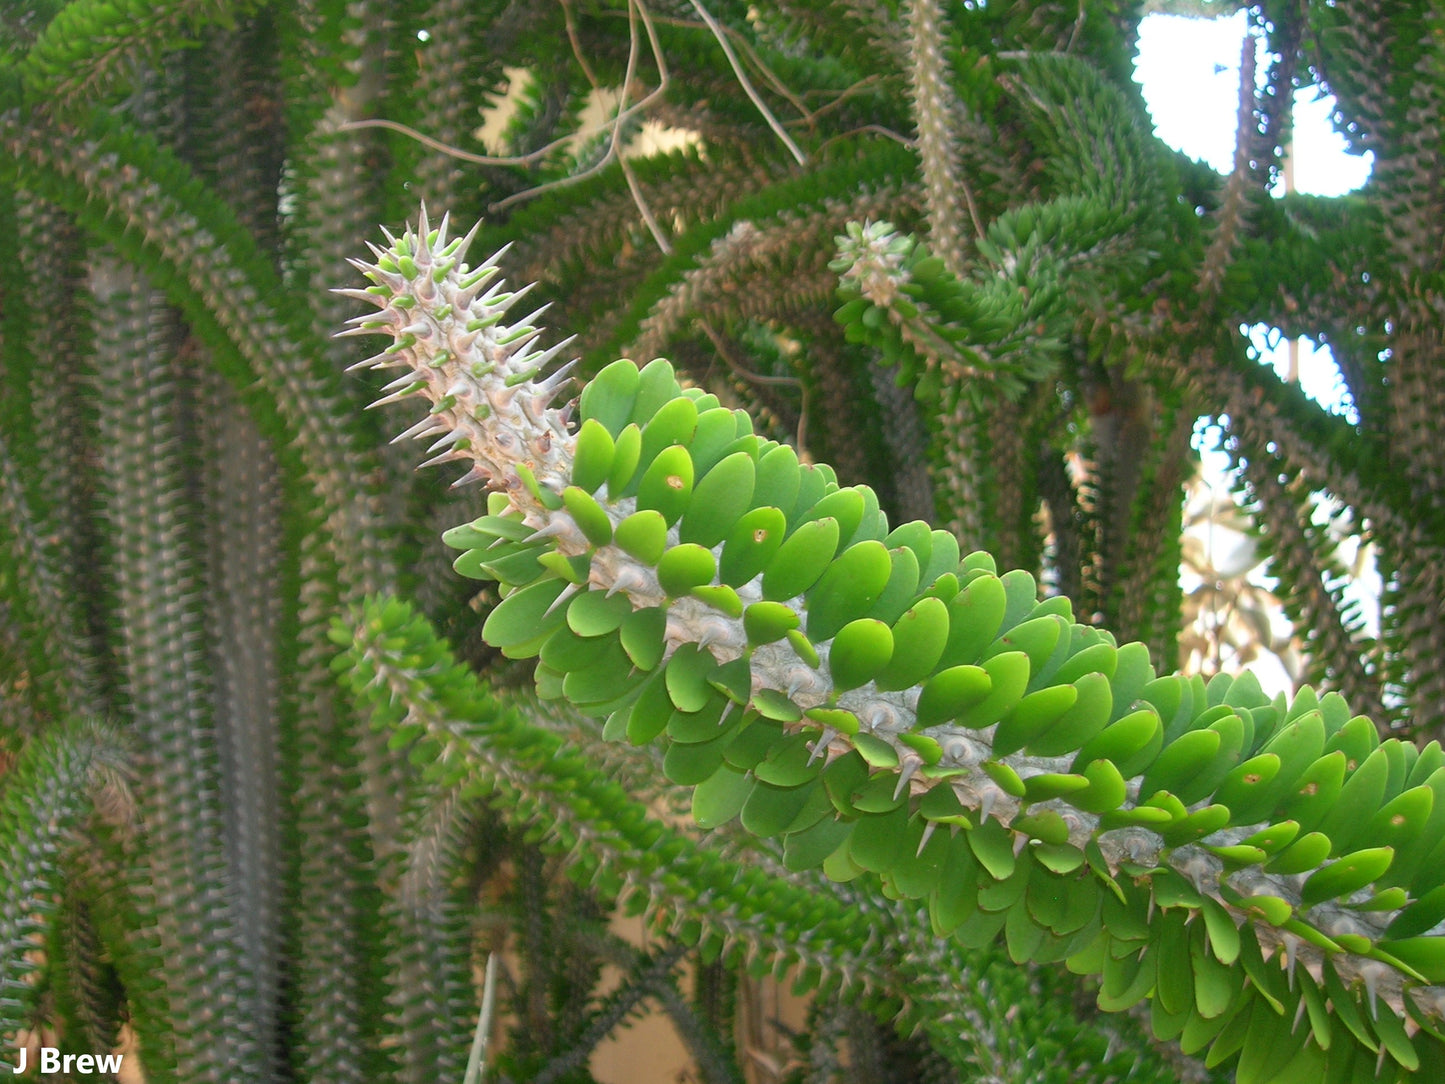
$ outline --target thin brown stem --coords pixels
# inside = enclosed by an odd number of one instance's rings
[[[787,148],[800,165],[806,164],[806,157],[759,95],[744,71],[722,27],[698,0],[691,0],[692,5],[710,29],[729,62],[740,85],[749,98],[762,115],[765,121]]]
[[[796,435],[797,450],[801,456],[805,453],[807,425],[810,405],[809,395],[806,383],[796,377],[771,376],[754,372],[746,367],[737,359],[720,334],[705,320],[699,319],[698,324],[712,343],[720,357],[735,374],[751,382],[764,385],[793,386],[798,388],[801,398],[799,419]]]

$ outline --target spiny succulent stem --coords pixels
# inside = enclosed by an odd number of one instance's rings
[[[545,377],[542,372],[568,343],[534,350],[540,331],[531,323],[545,307],[514,323],[505,313],[530,288],[509,292],[492,274],[496,255],[474,270],[462,261],[475,229],[460,243],[447,241],[445,224],[432,234],[423,212],[417,232],[409,230],[363,269],[379,290],[360,292],[383,312],[360,321],[358,328],[392,334],[394,345],[363,364],[379,368],[402,364],[410,371],[386,387],[385,402],[414,394],[431,402],[430,412],[396,439],[436,436],[430,462],[472,461],[458,484],[481,480],[498,492],[491,517],[518,516],[529,531],[521,539],[546,571],[511,582],[520,591],[561,578],[535,625],[555,628],[555,614],[584,600],[625,594],[633,612],[664,609],[659,655],[642,671],[668,665],[669,691],[681,712],[689,698],[671,690],[673,658],[706,658],[702,674],[747,659],[744,688],[710,677],[715,689],[747,703],[748,710],[791,733],[811,732],[808,765],[858,753],[871,767],[893,772],[893,802],[950,792],[980,826],[992,818],[1007,828],[1014,855],[1046,837],[1101,860],[1118,879],[1171,870],[1240,912],[1251,898],[1271,899],[1324,935],[1353,944],[1380,942],[1399,910],[1355,910],[1350,893],[1305,904],[1302,894],[1307,875],[1266,872],[1262,860],[1242,865],[1223,856],[1267,824],[1233,824],[1167,846],[1157,820],[1117,820],[1118,828],[1062,797],[1025,798],[1030,780],[1085,770],[1072,756],[994,749],[997,724],[963,725],[959,711],[934,713],[923,727],[922,683],[903,689],[875,684],[876,670],[835,688],[835,670],[848,664],[836,632],[817,633],[812,587],[784,600],[764,593],[764,575],[726,586],[714,576],[724,545],[701,546],[681,536],[677,513],[656,523],[655,550],[678,559],[666,571],[658,560],[643,561],[617,543],[617,533],[639,510],[658,517],[674,492],[691,497],[690,431],[653,449],[654,461],[637,465],[630,489],[624,477],[597,482],[577,495],[578,435],[569,430],[572,405],[550,406],[570,377],[571,363]],[[1347,981],[1358,980],[1399,1008],[1403,973],[1354,952],[1332,953],[1298,942],[1288,928],[1257,920],[1253,928],[1261,947],[1283,951],[1292,974],[1297,957],[1315,974],[1325,960]],[[794,612],[792,633],[754,644],[742,615],[760,602]],[[1140,774],[1115,771],[1123,797],[1112,809],[1123,815],[1140,812]],[[1414,991],[1436,1016],[1445,1017],[1445,988]],[[629,411],[642,377],[632,362],[619,362],[632,389],[625,402]],[[845,731],[813,720],[814,711],[853,719]],[[663,362],[665,383],[651,386],[686,399]],[[1206,811],[1202,802],[1188,807],[1168,794],[1183,819]],[[677,449],[679,467],[652,470]],[[661,417],[663,396],[637,424]],[[997,641],[989,658],[1012,649],[1008,641]],[[657,489],[645,504],[641,497],[651,483]],[[604,440],[621,439],[620,424]]]

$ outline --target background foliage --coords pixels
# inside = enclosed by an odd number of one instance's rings
[[[525,670],[485,650],[478,631],[491,602],[452,574],[439,531],[480,514],[480,500],[384,444],[404,415],[361,409],[378,391],[351,342],[330,337],[356,307],[327,289],[362,284],[344,265],[380,222],[398,230],[420,199],[513,244],[506,273],[531,281],[590,372],[614,357],[669,355],[694,382],[877,493],[895,522],[924,515],[1071,599],[1075,613],[1170,659],[1176,652],[1181,495],[1196,417],[1219,417],[1308,655],[1307,676],[1396,734],[1440,736],[1440,457],[1439,17],[1420,5],[1268,3],[1250,13],[1275,58],[1243,116],[1234,173],[1223,179],[1154,142],[1130,67],[1139,5],[664,2],[34,2],[0,12],[0,220],[13,252],[0,268],[0,852],[0,1034],[38,1027],[68,1050],[107,1050],[124,1024],[139,1035],[147,1080],[459,1080],[477,1004],[472,965],[481,946],[512,948],[503,1072],[515,1079],[584,1080],[591,1046],[647,1001],[677,1018],[705,1080],[742,1079],[731,1030],[739,964],[798,963],[827,992],[797,1057],[797,1079],[831,1079],[849,1032],[856,1074],[886,1062],[899,1080],[1179,1073],[1130,1017],[1100,1021],[1071,978],[1013,967],[999,949],[943,956],[908,907],[785,872],[765,847],[664,826],[648,813],[672,801],[659,773],[603,747],[592,725],[529,700]],[[329,623],[377,593],[410,597],[492,687],[483,700],[437,707],[459,730],[444,773],[413,767],[418,721],[336,680]],[[1268,197],[1288,135],[1290,87],[1317,81],[1338,95],[1346,138],[1377,161],[1369,188],[1348,198]],[[1238,329],[1260,321],[1331,344],[1358,418],[1330,416],[1256,365]],[[1331,528],[1312,513],[1319,494],[1377,549],[1387,591],[1376,636],[1343,595]],[[865,219],[893,222],[907,280],[871,278],[833,239]],[[464,162],[397,130],[353,123],[381,118],[479,155],[476,126],[518,80],[523,88],[488,160]],[[602,918],[627,895],[657,916],[658,944],[641,954],[608,938]],[[678,986],[678,961],[705,929],[724,934],[743,959],[698,963],[693,987]],[[697,135],[682,148],[621,160],[645,120]],[[853,1006],[923,1025],[912,1044],[856,1025]],[[596,87],[621,88],[602,127],[582,118]],[[631,976],[612,994],[597,985],[604,962]]]

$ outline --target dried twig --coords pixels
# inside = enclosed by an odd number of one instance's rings
[[[806,383],[797,377],[771,376],[751,371],[735,358],[725,342],[707,320],[699,319],[698,324],[713,344],[718,354],[733,372],[750,382],[766,385],[796,386],[801,397],[799,420],[795,439],[799,455],[806,455],[806,435],[810,404]]]
[[[699,0],[691,0],[692,5],[714,35],[728,60],[741,87],[762,115],[769,126],[789,150],[800,165],[806,164],[806,157],[759,95],[744,71],[722,27]]]
[[[492,205],[494,211],[535,197],[548,191],[573,184],[599,172],[616,159],[620,159],[621,132],[626,121],[646,108],[664,92],[668,83],[666,63],[650,16],[642,0],[630,0],[628,9],[630,37],[629,53],[619,103],[619,109],[611,124],[612,134],[606,153],[594,164],[578,173],[551,181],[514,194]],[[639,17],[645,29],[659,75],[659,86],[634,105],[627,106],[627,96],[634,79],[640,47],[637,26]]]

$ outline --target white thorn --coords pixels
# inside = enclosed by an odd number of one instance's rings
[[[647,582],[641,573],[630,566],[624,566],[617,574],[612,584],[607,588],[605,595],[609,598],[620,591],[625,593],[632,590],[647,588]]]
[[[490,471],[479,462],[451,484],[449,488],[456,489],[477,482],[490,482],[492,476]]]
[[[433,466],[467,458],[464,453],[459,452],[452,450],[448,450],[425,460],[417,465],[416,469],[419,470]]]
[[[401,401],[416,394],[420,389],[412,390],[411,385],[415,382],[409,379],[404,388],[376,400],[368,405],[366,409],[373,409]]]
[[[581,590],[580,585],[573,583],[568,583],[558,597],[547,608],[544,612],[543,617],[549,616],[555,609]]]
[[[508,242],[489,256],[476,267],[471,269],[471,273],[493,268],[498,266],[502,258],[512,247],[513,242]],[[475,235],[481,224],[479,221],[469,235],[469,239]]]
[[[897,801],[912,777],[921,765],[921,760],[916,757],[907,757],[902,763],[898,782],[893,795],[893,800]]]
[[[368,325],[379,334],[385,329],[385,325],[394,321],[394,313],[383,313],[380,317],[374,313],[366,313],[349,318],[344,323],[349,326],[356,325]],[[341,293],[341,290],[334,290],[335,293]]]
[[[383,308],[389,303],[385,298],[368,290],[346,287],[344,288],[334,288],[329,291],[334,294],[356,300],[369,302]],[[354,319],[375,319],[371,315]]]
[[[429,415],[393,438],[390,443],[395,444],[408,439],[417,439],[442,433],[451,427],[446,422],[434,416]]]
[[[925,825],[915,857],[919,857],[922,853],[937,828],[937,822],[931,821],[926,821]]]
[[[810,765],[825,753],[832,741],[837,735],[837,731],[831,727],[825,727],[812,746],[808,760],[806,765]]]
[[[482,225],[482,221],[478,220],[463,237],[453,254],[458,263],[458,267],[461,267],[468,251]]]
[[[346,368],[345,372],[350,372],[364,368],[379,368],[386,367],[387,363],[396,356],[383,352],[354,363]]]
[[[508,310],[513,305],[532,291],[536,287],[536,282],[530,282],[512,292],[502,305],[504,311]],[[524,320],[522,321],[507,321],[511,324],[524,324],[529,321]],[[545,308],[537,310],[538,312],[545,311]],[[503,285],[499,281],[498,286]]]
[[[562,366],[544,380],[537,382],[536,388],[539,393],[545,393],[549,399],[561,385],[570,379],[570,374],[578,363],[578,359],[573,359]],[[576,337],[572,336],[544,352],[536,362],[535,369],[540,369],[544,367]]]
[[[521,358],[524,362],[513,371],[516,376],[530,376],[538,367],[525,365],[525,352],[542,334],[541,330],[534,327],[525,327],[523,334],[503,344],[499,344],[502,349],[511,352],[511,356]]]
[[[453,329],[451,336],[450,343],[453,350],[458,356],[467,354],[481,335],[481,331],[461,331]]]
[[[552,302],[547,302],[519,320],[509,321],[515,326],[534,326],[535,322],[552,307]],[[534,284],[529,284],[524,289],[516,291],[513,296],[513,302],[530,291]]]
[[[567,529],[559,519],[553,519],[544,526],[535,530],[532,534],[521,540],[522,544],[529,544],[557,536],[566,533]]]
[[[448,448],[467,437],[467,433],[460,429],[454,429],[444,435],[427,449],[428,454],[439,452],[444,448]]]

